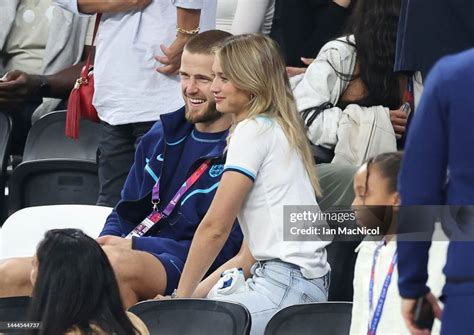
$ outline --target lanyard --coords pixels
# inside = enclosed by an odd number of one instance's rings
[[[372,321],[369,320],[368,330],[367,335],[375,335],[382,313],[388,290],[397,261],[398,257],[396,251],[391,261],[389,269],[382,288],[375,310],[375,312],[373,308],[374,285],[375,277],[375,269],[378,256],[381,248],[385,242],[381,241],[378,245],[374,253],[371,271],[369,289],[369,319],[372,315]]]
[[[172,212],[181,198],[193,185],[209,167],[211,159],[206,159],[198,168],[181,186],[175,195],[165,208],[163,211],[158,211],[158,205],[160,201],[159,193],[160,187],[160,178],[153,187],[152,192],[152,199],[153,209],[151,213],[127,235],[127,239],[134,237],[142,237],[158,222],[163,218],[168,217]]]
[[[404,101],[410,103],[411,110],[413,111],[414,109],[414,87],[413,78],[414,77],[410,76],[407,81],[407,88],[404,95]]]

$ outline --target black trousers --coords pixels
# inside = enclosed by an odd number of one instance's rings
[[[128,124],[113,126],[105,122],[101,121],[100,126],[101,136],[100,136],[98,157],[99,173],[98,171],[100,187],[99,196],[96,205],[114,207],[120,199],[122,189],[131,167],[134,161],[135,150],[142,136],[149,131],[155,122],[147,122]]]

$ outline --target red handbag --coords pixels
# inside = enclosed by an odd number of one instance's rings
[[[89,51],[86,64],[81,71],[81,75],[77,80],[70,94],[68,102],[67,111],[65,131],[66,136],[76,140],[79,136],[80,117],[84,118],[94,122],[98,122],[100,121],[96,110],[92,103],[94,92],[94,86],[93,65],[91,65],[91,51]],[[93,35],[92,45],[93,47],[94,43],[101,17],[101,14],[97,14]]]

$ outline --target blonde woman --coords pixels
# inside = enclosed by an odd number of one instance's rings
[[[175,297],[189,297],[194,295],[197,287],[227,239],[234,221],[238,217],[246,242],[238,255],[219,270],[242,266],[247,272],[250,261],[254,263],[251,268],[251,279],[247,280],[248,289],[222,297],[223,300],[239,302],[246,306],[252,314],[252,334],[262,334],[270,317],[284,307],[301,303],[327,301],[330,267],[326,260],[326,246],[330,242],[314,241],[284,241],[283,236],[284,215],[283,210],[284,205],[308,205],[317,206],[316,195],[319,189],[312,158],[303,126],[298,116],[282,58],[276,43],[263,35],[252,35],[231,36],[217,51],[213,66],[215,78],[211,88],[215,98],[218,112],[233,114],[234,123],[229,140],[226,163],[220,185],[210,208],[196,232]]]

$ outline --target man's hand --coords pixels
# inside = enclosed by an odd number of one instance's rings
[[[286,68],[288,75],[290,78],[297,75],[305,73],[307,68],[303,67],[286,67]],[[301,60],[304,64],[309,66],[314,60],[314,58],[307,58],[301,57]]]
[[[173,75],[177,73],[180,67],[181,61],[181,57],[184,47],[184,46],[190,37],[180,34],[179,33],[174,42],[168,47],[162,44],[160,47],[164,55],[165,56],[156,56],[155,59],[164,65],[156,69],[157,72],[167,75]]]
[[[408,329],[412,335],[429,335],[431,330],[425,329],[421,329],[417,327],[414,321],[414,314],[416,303],[416,299],[406,299],[402,298],[402,304],[401,302],[402,310],[402,315],[406,325]],[[439,305],[437,298],[430,292],[425,296],[427,300],[430,304],[434,314],[436,318],[440,320],[442,315],[442,311]]]
[[[127,249],[131,249],[132,247],[132,239],[127,239],[115,236],[103,236],[96,239],[96,241],[102,246],[114,246]]]
[[[0,84],[0,102],[6,102],[28,100],[33,100],[33,98],[39,98],[39,93],[38,91],[41,85],[41,81],[39,77],[35,75],[30,75],[22,71],[16,70],[7,72],[1,79]]]
[[[402,111],[403,104],[399,109],[395,110],[390,110],[390,120],[391,122],[397,139],[401,138],[405,132],[407,123],[408,115],[409,115],[410,111],[406,112]]]

